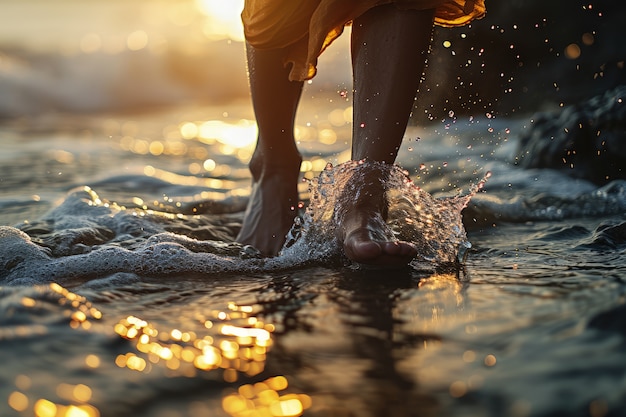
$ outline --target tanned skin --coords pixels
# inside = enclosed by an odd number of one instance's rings
[[[383,5],[371,9],[354,20],[352,30],[352,59],[354,96],[353,115],[352,159],[394,164],[413,106],[431,40],[434,11],[401,10],[392,5]],[[247,49],[251,94],[259,131],[257,146],[249,164],[253,182],[251,197],[237,241],[254,246],[265,256],[277,255],[293,222],[298,202],[297,183],[302,159],[294,141],[294,121],[303,83],[288,80],[289,68],[283,65],[284,49],[260,50],[248,45]],[[417,253],[413,245],[408,242],[387,239],[384,232],[387,207],[383,183],[378,177],[382,171],[373,169],[372,178],[354,186],[363,188],[349,210],[343,210],[337,218],[337,239],[341,242],[346,256],[354,262],[383,266],[405,266]]]

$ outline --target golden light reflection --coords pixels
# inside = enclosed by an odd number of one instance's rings
[[[579,58],[581,54],[581,50],[579,46],[575,43],[573,43],[568,45],[565,49],[565,56],[570,59],[575,59]]]
[[[216,141],[222,144],[235,148],[243,148],[251,146],[255,143],[257,136],[257,126],[252,120],[242,119],[235,123],[228,123],[218,120],[210,120],[203,123],[198,127],[198,139],[204,143],[211,144]]]
[[[484,360],[484,364],[489,367],[495,366],[497,361],[496,357],[492,354],[488,354],[485,358]]]
[[[21,301],[23,306],[28,307],[34,307],[36,303],[36,301],[35,300],[29,297],[23,297]]]
[[[114,327],[115,332],[120,336],[135,342],[136,351],[117,356],[115,362],[118,367],[140,372],[149,372],[153,366],[164,365],[168,370],[175,371],[176,375],[194,377],[199,372],[220,372],[224,381],[230,383],[237,382],[240,373],[249,377],[257,375],[264,370],[267,352],[272,346],[271,334],[274,330],[274,326],[266,323],[251,315],[255,311],[254,307],[229,302],[227,311],[212,311],[205,317],[197,318],[204,329],[211,333],[204,334],[179,328],[165,330],[159,329],[153,324],[134,316],[129,316],[119,321]],[[305,394],[278,393],[288,388],[287,379],[283,376],[276,376],[259,383],[242,385],[237,391],[225,396],[222,404],[225,411],[235,417],[255,415],[262,416],[300,416],[311,404],[311,398]]]
[[[93,369],[101,367],[100,366],[101,362],[100,358],[96,355],[92,354],[90,354],[85,357],[85,363],[88,367]]]
[[[200,372],[221,372],[222,379],[228,383],[235,383],[241,374],[252,377],[264,371],[267,353],[272,345],[271,333],[275,330],[274,326],[264,322],[252,315],[258,307],[228,303],[226,311],[212,311],[205,315],[197,318],[202,329],[206,330],[206,334],[197,330],[188,330],[184,328],[159,329],[150,322],[134,316],[128,316],[115,324],[114,330],[118,335],[135,343],[136,350],[116,357],[114,363],[119,367],[138,372],[148,372],[156,366],[163,366],[170,375],[194,377]],[[235,392],[227,394],[223,400],[224,410],[232,416],[256,415],[279,416],[300,416],[306,409],[311,407],[311,398],[307,395],[282,392],[289,388],[285,376],[276,376],[258,383],[243,385]],[[32,388],[32,379],[25,375],[18,375],[14,380],[15,388],[6,399],[9,407],[19,413],[28,413],[37,417],[100,417],[100,410],[89,403],[94,396],[91,388],[83,383],[60,383],[55,387],[56,399],[29,397],[26,392]],[[67,315],[73,328],[85,328],[85,323],[102,318],[102,313],[83,297],[54,283],[49,286],[59,297],[59,305],[70,307]],[[101,366],[101,360],[97,355],[89,354],[83,360],[86,367],[97,368]],[[28,307],[37,306],[37,300],[26,297],[21,302]]]
[[[25,412],[32,406],[32,413],[38,417],[96,417],[100,415],[99,410],[95,407],[87,403],[92,398],[92,389],[83,383],[74,384],[60,383],[56,388],[57,397],[74,404],[65,405],[56,403],[46,399],[40,399],[33,401],[23,392],[32,388],[32,379],[25,375],[18,375],[15,379],[15,387],[20,391],[12,391],[7,400],[8,404],[14,411]],[[74,329],[81,329],[86,330],[90,328],[93,320],[98,320],[102,319],[102,313],[97,309],[84,297],[70,291],[58,284],[53,283],[48,286],[58,297],[58,304],[67,308],[65,313],[69,320],[69,326]],[[94,355],[88,355],[85,360],[85,364],[92,368],[99,367],[99,358]],[[30,308],[37,307],[38,300],[25,296],[21,301],[23,306]]]
[[[468,350],[464,352],[462,357],[463,357],[464,362],[469,363],[473,362],[476,358],[476,356],[475,352],[471,350]]]
[[[36,402],[35,407],[35,414],[39,417],[53,417],[57,415],[57,406],[53,402],[43,399],[41,399]]]
[[[279,394],[279,391],[284,391],[289,386],[286,378],[282,376],[277,376],[255,384],[247,384],[243,385],[234,393],[225,396],[222,402],[222,406],[225,411],[233,417],[256,416],[289,416],[296,417],[301,415],[307,409],[311,407],[312,403],[311,398],[304,394]]]
[[[193,376],[199,371],[221,370],[223,379],[230,383],[236,381],[240,372],[252,377],[264,370],[267,350],[271,347],[271,332],[274,328],[249,315],[252,307],[229,304],[230,311],[213,311],[209,319],[202,319],[201,323],[205,329],[211,330],[211,334],[200,335],[193,331],[186,331],[182,329],[172,329],[168,331],[159,330],[152,324],[133,316],[129,316],[119,321],[114,327],[114,331],[122,337],[135,341],[137,353],[131,352],[118,356],[115,362],[117,366],[141,372],[150,371],[152,366],[162,363],[169,369],[177,371],[184,375]]]
[[[183,139],[191,139],[195,138],[198,134],[199,130],[198,126],[194,123],[190,122],[185,122],[180,125],[180,133]]]
[[[75,405],[67,405],[57,404],[46,399],[39,399],[34,406],[34,414],[38,417],[97,417],[101,415],[95,407],[87,404]]]
[[[141,30],[137,30],[128,35],[126,42],[128,49],[132,51],[136,51],[140,50],[144,48],[148,45],[148,35],[145,31]]]
[[[59,304],[69,306],[76,311],[68,312],[70,319],[69,327],[76,328],[82,328],[86,330],[90,328],[92,324],[90,319],[97,320],[102,319],[102,313],[91,304],[86,298],[71,292],[58,284],[52,283],[50,285],[50,289],[61,296],[59,300]],[[34,303],[26,302],[34,305]]]
[[[200,151],[195,148],[190,149],[187,144],[177,139],[161,140],[155,140],[151,141],[126,135],[120,138],[119,144],[122,149],[140,155],[144,155],[151,154],[155,156],[159,156],[163,155],[170,156],[194,156]]]
[[[327,165],[328,161],[322,158],[313,158],[310,160],[304,160],[301,165],[300,172],[318,171],[323,171]]]
[[[57,386],[56,391],[57,394],[60,398],[71,401],[76,401],[80,403],[88,402],[91,398],[92,392],[91,388],[86,385],[82,384],[73,385],[71,384],[62,383]]]
[[[22,393],[17,391],[13,391],[8,398],[8,403],[11,408],[15,410],[20,412],[24,411],[28,408],[29,402],[28,397]]]
[[[226,178],[242,174],[253,152],[259,131],[254,120],[243,118],[215,119],[194,121],[187,119],[168,125],[162,130],[163,136],[157,139],[136,136],[141,133],[140,125],[133,121],[119,122],[112,119],[106,121],[105,130],[110,134],[119,134],[119,145],[121,149],[138,155],[167,156],[184,156],[188,162],[188,172],[191,178],[185,177],[185,185],[201,185],[197,183],[191,184],[197,177],[209,172],[212,177]],[[352,115],[352,106],[332,108],[325,116],[315,116],[312,121],[301,123],[295,126],[294,135],[297,142],[312,142],[319,144],[335,146],[343,141],[347,146]],[[300,171],[310,176],[309,171],[318,172],[324,169],[327,162],[320,157],[314,157],[304,161]],[[231,164],[222,163],[214,155],[227,155],[235,157],[242,163],[241,168]],[[157,176],[166,181],[174,182],[182,177],[172,176],[162,170]],[[156,169],[151,166],[145,166],[145,174],[151,176],[156,175]],[[214,186],[217,188],[233,190],[224,183],[224,187]],[[228,113],[224,113],[223,118],[229,118]]]
[[[464,301],[464,297],[462,291],[462,286],[457,276],[453,274],[437,274],[421,280],[418,285],[420,289],[427,289],[432,291],[432,297],[428,297],[433,299],[433,306],[438,296],[441,297],[441,292],[444,291],[450,296],[454,298],[456,306],[462,305]],[[434,316],[432,320],[435,320]]]
[[[235,182],[216,178],[204,178],[177,174],[169,171],[158,169],[149,165],[144,168],[144,175],[154,177],[170,183],[189,186],[204,186],[209,188],[226,189],[232,189],[236,186]],[[212,172],[213,174],[217,175],[223,172],[222,171],[221,166],[214,166]]]
[[[27,390],[31,388],[32,382],[31,378],[26,375],[19,374],[15,379],[15,384],[18,389],[23,390]]]
[[[321,143],[330,145],[335,143],[337,139],[337,135],[335,131],[332,129],[325,128],[327,129],[321,129],[318,133],[318,138]]]
[[[449,389],[450,395],[455,398],[458,398],[464,396],[467,392],[467,386],[465,382],[461,381],[455,381],[450,385]]]

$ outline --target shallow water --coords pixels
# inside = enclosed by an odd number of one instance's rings
[[[403,190],[393,207],[401,207],[407,194],[421,195],[429,208],[437,204],[458,207],[452,220],[436,220],[426,241],[444,249],[444,257],[427,256],[404,271],[364,271],[345,262],[327,230],[301,210],[306,235],[274,260],[258,259],[234,243],[250,184],[245,162],[252,148],[248,102],[225,105],[176,109],[137,115],[49,116],[6,122],[0,129],[2,136],[0,210],[3,272],[0,298],[3,371],[0,377],[0,415],[198,416],[203,415],[320,415],[618,416],[626,412],[625,229],[625,184],[616,181],[604,188],[548,170],[522,170],[511,163],[518,134],[530,123],[527,119],[454,118],[423,128],[409,128],[398,162],[414,182],[405,183],[399,170],[394,190]],[[303,177],[314,179],[331,162],[337,171],[346,157],[349,124],[332,119],[349,111],[349,103],[332,94],[307,100],[298,121],[300,146],[305,157]],[[461,228],[458,201],[490,171],[491,177],[465,210]],[[472,244],[462,268],[440,267],[455,258],[466,237]],[[309,205],[308,180],[300,186],[303,205]],[[321,145],[318,139],[333,134],[341,139]]]
[[[323,55],[318,76],[306,86],[295,132],[303,156],[300,219],[282,256],[264,261],[234,242],[251,185],[247,166],[256,135],[245,76],[243,47],[233,34],[216,39],[221,24],[210,0],[97,2],[20,0],[4,4],[0,16],[0,201],[0,416],[148,416],[152,417],[219,416],[626,416],[626,184],[617,180],[601,187],[559,171],[522,169],[514,164],[519,137],[531,124],[532,115],[504,119],[489,109],[475,117],[453,115],[420,128],[409,127],[390,181],[390,233],[417,243],[421,253],[408,269],[390,271],[365,270],[346,261],[333,238],[334,187],[360,171],[348,161],[351,114],[349,60],[345,35]]]

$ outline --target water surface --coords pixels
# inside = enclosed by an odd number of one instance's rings
[[[472,116],[454,114],[425,126],[408,128],[393,178],[392,230],[420,244],[420,256],[408,269],[389,271],[365,270],[345,260],[332,234],[332,185],[355,168],[344,164],[349,158],[351,103],[346,72],[325,70],[345,61],[345,54],[328,51],[329,63],[320,65],[320,77],[306,87],[295,133],[303,156],[299,239],[277,259],[260,259],[234,242],[249,193],[250,180],[246,165],[253,149],[256,132],[246,86],[241,42],[209,38],[195,1],[151,10],[147,2],[106,3],[80,25],[71,14],[78,2],[67,0],[46,8],[36,2],[10,2],[0,36],[2,42],[0,95],[0,350],[4,366],[0,378],[0,415],[26,416],[368,416],[620,416],[626,414],[626,261],[626,184],[615,180],[602,187],[559,171],[521,169],[514,164],[519,136],[531,126],[533,116],[502,117],[488,109]],[[459,213],[488,171],[492,177]],[[198,90],[188,80],[217,88]],[[319,211],[311,218],[305,210],[308,205]],[[25,27],[24,13],[34,16]]]

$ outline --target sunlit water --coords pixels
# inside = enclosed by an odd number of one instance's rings
[[[452,119],[423,128],[409,128],[398,162],[405,171],[395,168],[389,180],[392,230],[420,245],[420,257],[406,271],[363,270],[344,259],[334,240],[328,204],[335,204],[332,190],[349,175],[358,175],[359,164],[345,164],[349,124],[328,121],[349,109],[350,103],[331,94],[305,103],[298,123],[301,148],[305,157],[301,187],[302,207],[295,240],[278,259],[259,260],[234,243],[250,185],[245,163],[253,145],[245,140],[250,111],[246,103],[174,110],[134,116],[51,117],[6,123],[3,128],[0,258],[2,262],[2,415],[141,415],[150,416],[251,415],[517,415],[620,415],[624,399],[624,209],[626,202],[624,183],[614,182],[603,188],[548,170],[521,170],[510,163],[516,141],[528,120]],[[461,222],[460,210],[488,171],[493,175],[472,199]],[[318,139],[325,128],[341,139],[324,145]],[[449,268],[466,248],[472,243],[463,266]],[[228,131],[241,129],[241,143],[227,142]],[[202,126],[219,126],[222,130],[203,136]],[[403,218],[415,224],[402,231]]]
[[[3,16],[12,16],[0,30],[4,42],[18,34],[44,51],[9,49],[0,57],[1,70],[0,181],[0,416],[6,416],[404,416],[620,416],[626,414],[626,217],[626,184],[616,180],[603,187],[551,170],[522,170],[513,164],[518,137],[530,124],[531,115],[508,120],[494,115],[454,116],[408,130],[395,168],[391,170],[386,185],[390,199],[389,234],[415,243],[421,252],[407,270],[371,271],[346,261],[334,239],[333,208],[345,202],[337,192],[350,177],[359,177],[363,165],[348,163],[351,107],[343,73],[320,71],[321,77],[306,87],[295,133],[303,156],[299,217],[281,257],[264,260],[234,242],[251,185],[247,167],[256,133],[247,93],[241,43],[219,40],[205,48],[214,28],[205,21],[214,1],[164,3],[153,9],[145,2],[113,3],[92,14],[108,24],[60,25],[80,3],[69,0],[55,3],[59,20],[20,19],[22,7],[43,14],[41,4],[12,1]],[[138,113],[113,111],[145,102],[182,103],[199,96],[218,105],[182,105]],[[183,35],[185,48],[167,49],[157,36],[166,25],[169,43]],[[190,77],[219,87],[202,92],[180,82]],[[49,101],[66,110],[93,113],[68,115],[47,112]],[[139,78],[127,76],[142,62]],[[38,94],[17,94],[27,87]]]

